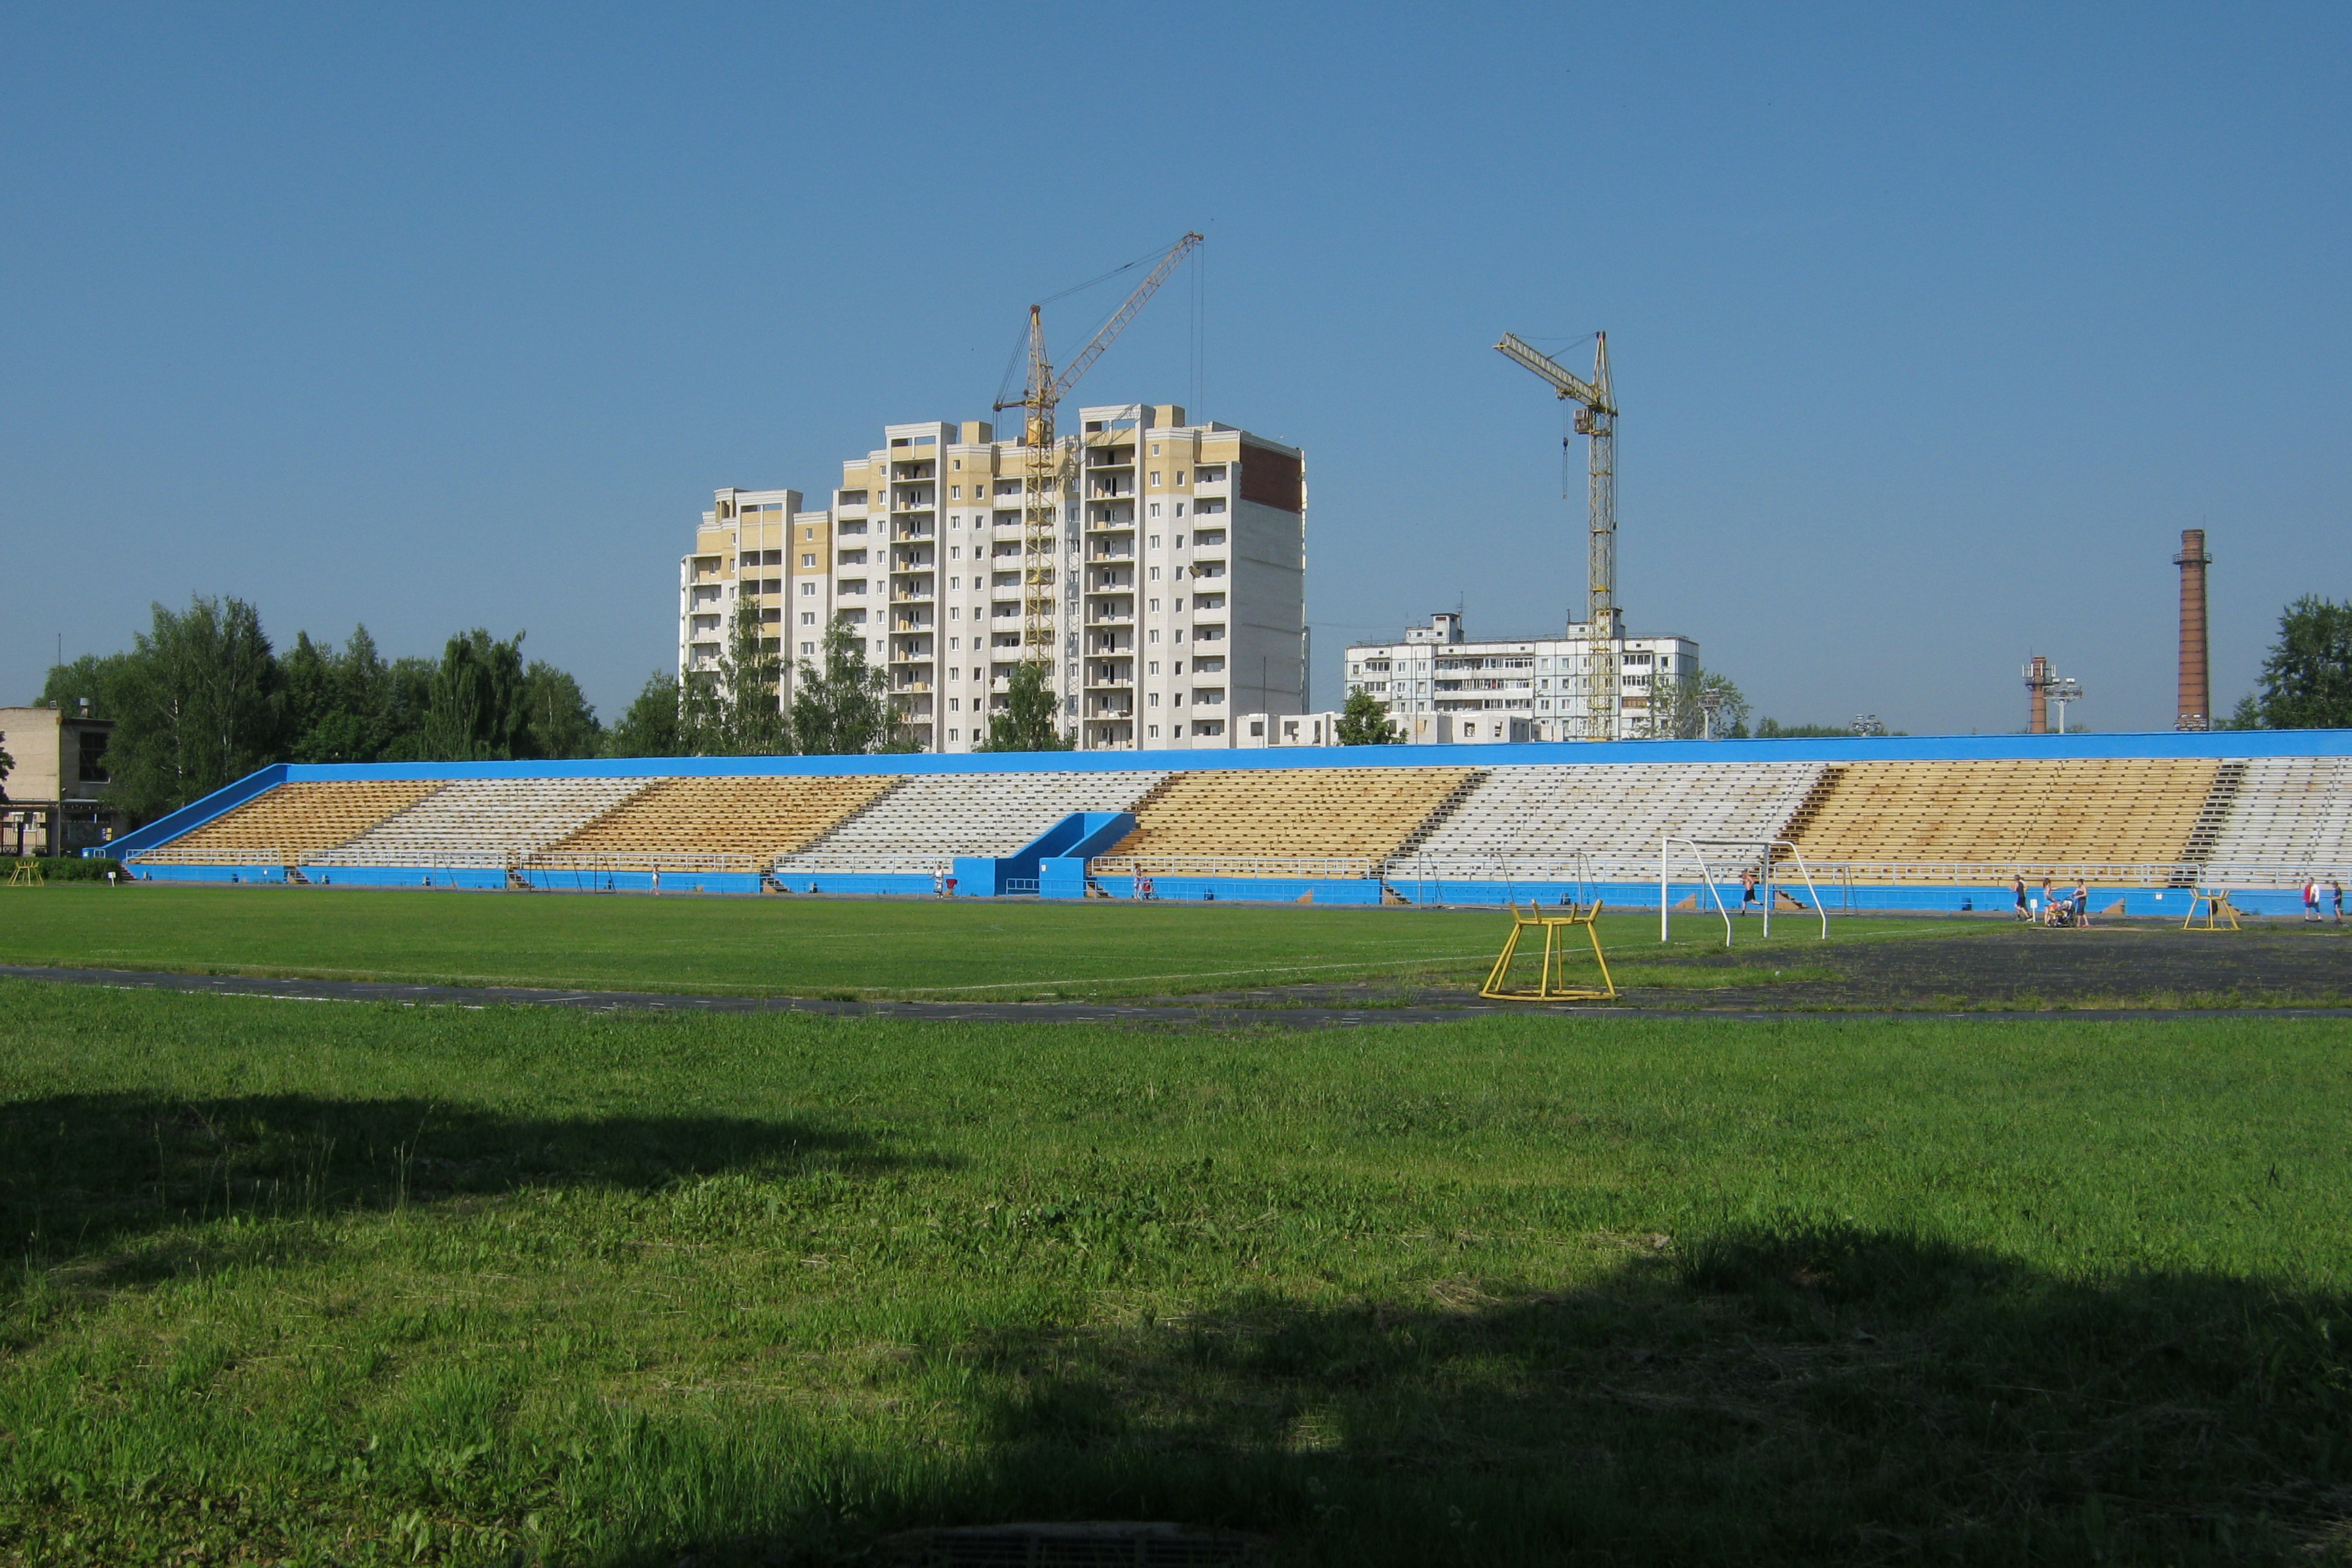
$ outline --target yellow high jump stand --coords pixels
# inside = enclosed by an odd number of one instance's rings
[[[1479,994],[1487,999],[1533,1001],[1614,999],[1617,995],[1594,925],[1602,907],[1598,900],[1581,914],[1573,904],[1563,913],[1547,913],[1532,903],[1524,914],[1514,904],[1512,930]],[[1564,967],[1572,928],[1584,928],[1601,975],[1601,988],[1570,985],[1565,981]],[[1523,936],[1532,928],[1541,928],[1543,943],[1541,969],[1534,988],[1511,988],[1510,972]]]

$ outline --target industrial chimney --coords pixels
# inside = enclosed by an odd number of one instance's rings
[[[2047,734],[2047,693],[2053,679],[2047,656],[2032,655],[2023,675],[2030,696],[2029,725],[2028,733],[2037,735]]]
[[[2194,529],[2182,531],[2180,552],[2172,559],[2180,570],[2178,693],[2176,725],[2177,731],[2205,731],[2210,728],[2207,605],[2207,568],[2211,560],[2204,550],[2204,531]]]

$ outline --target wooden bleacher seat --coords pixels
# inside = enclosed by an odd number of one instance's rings
[[[1137,806],[1137,828],[1108,854],[1112,861],[1135,861],[1139,868],[1202,868],[1203,862],[1366,861],[1365,876],[1397,852],[1476,775],[1471,769],[1441,767],[1370,767],[1366,768],[1205,769],[1173,773]]]
[[[355,838],[436,793],[446,780],[389,781],[353,780],[284,783],[157,848],[134,858],[142,862],[174,865],[297,865]]]
[[[1840,765],[1828,789],[1791,833],[1809,863],[1853,865],[1858,880],[1899,881],[1901,865],[2005,868],[2170,865],[2181,861],[2218,767],[2210,759],[2045,759],[1861,762]]]
[[[716,865],[740,860],[744,868],[765,870],[776,858],[800,849],[870,804],[900,781],[898,775],[738,775],[664,778],[529,860],[532,868],[649,871],[684,857],[710,858]]]

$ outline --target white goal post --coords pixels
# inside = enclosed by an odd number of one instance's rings
[[[1800,850],[1791,842],[1780,839],[1723,838],[1665,835],[1661,839],[1659,890],[1660,942],[1670,940],[1670,883],[1675,847],[1683,846],[1698,868],[1702,883],[1707,888],[1724,921],[1726,948],[1733,946],[1733,925],[1713,872],[1711,853],[1753,851],[1759,864],[1763,907],[1761,935],[1769,936],[1774,897],[1773,850],[1786,848],[1804,882],[1821,922],[1821,939],[1828,939],[1827,910]],[[1748,856],[1738,853],[1736,862],[1744,864]]]

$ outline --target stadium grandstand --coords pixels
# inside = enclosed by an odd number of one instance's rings
[[[1433,903],[1603,898],[1621,905],[1700,900],[1766,866],[1784,889],[1810,884],[1829,909],[2007,909],[2010,879],[2090,883],[2103,908],[2151,915],[2185,911],[2188,889],[2226,886],[2246,910],[2292,910],[2303,879],[2352,879],[2352,731],[2225,732],[1285,749],[1277,752],[656,759],[562,763],[272,766],[103,848],[141,879],[593,890],[885,894],[1043,895]]]

